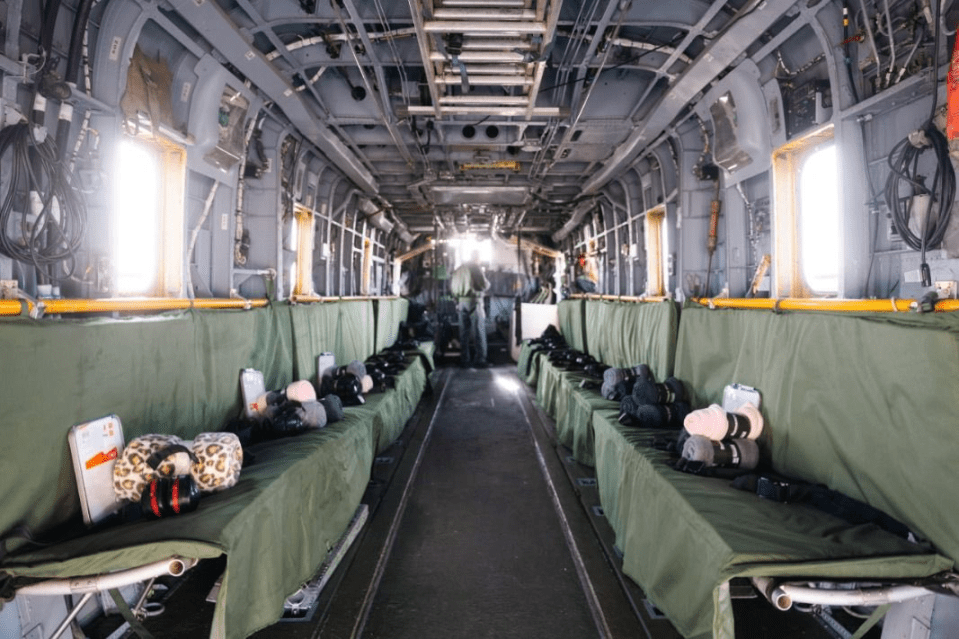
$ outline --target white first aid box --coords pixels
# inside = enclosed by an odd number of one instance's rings
[[[87,525],[92,525],[104,519],[119,509],[121,504],[117,499],[113,484],[113,474],[116,461],[124,447],[124,442],[121,422],[117,415],[109,415],[98,419],[73,426],[69,431],[68,439],[75,472],[84,520]]]

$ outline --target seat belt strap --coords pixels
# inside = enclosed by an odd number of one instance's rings
[[[136,617],[118,589],[111,589],[109,592],[121,615],[130,626],[134,633],[138,635],[141,639],[154,639],[151,633],[148,632],[142,624]]]

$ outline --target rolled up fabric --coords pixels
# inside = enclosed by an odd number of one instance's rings
[[[665,404],[688,401],[687,395],[684,384],[678,379],[674,377],[669,377],[660,385],[649,379],[637,379],[632,389],[632,393],[638,404]]]
[[[685,460],[701,462],[708,467],[740,468],[748,471],[757,467],[759,460],[759,448],[754,440],[737,438],[723,441],[714,441],[700,435],[692,435],[683,443],[682,456]]]
[[[761,434],[764,423],[762,416],[758,409],[750,403],[746,403],[734,413],[726,413],[721,406],[714,404],[706,408],[691,412],[685,419],[684,424],[687,430],[693,435],[702,435],[714,441],[720,441],[727,439],[744,438],[754,440]]]
[[[346,366],[346,371],[356,376],[357,378],[362,380],[363,377],[367,375],[366,367],[364,363],[356,359]]]
[[[671,404],[650,404],[636,405],[635,416],[642,426],[648,428],[666,428],[679,429],[683,427],[685,417],[690,413],[691,407],[685,402],[678,402]],[[635,403],[635,398],[629,398]]]
[[[315,389],[309,381],[304,380],[300,380],[291,383],[287,386],[285,391],[287,400],[296,401],[301,403],[315,401],[317,398]]]
[[[337,395],[331,393],[320,399],[319,402],[324,407],[328,424],[342,420],[344,417],[344,413],[342,401]]]

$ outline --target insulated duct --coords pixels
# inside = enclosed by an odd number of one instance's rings
[[[574,208],[570,217],[562,227],[551,236],[554,242],[559,243],[564,239],[581,224],[586,214],[593,209],[596,201],[592,199],[582,202]]]
[[[388,234],[393,230],[394,224],[387,216],[383,208],[378,204],[369,199],[364,197],[359,199],[358,208],[366,217],[367,222],[376,228]]]

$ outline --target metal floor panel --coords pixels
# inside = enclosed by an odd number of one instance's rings
[[[445,400],[439,405],[434,430],[426,451],[363,634],[364,638],[535,637],[596,637],[598,632],[537,459],[529,427],[515,391],[507,387],[518,382],[511,371],[491,370],[457,370],[452,376]]]

